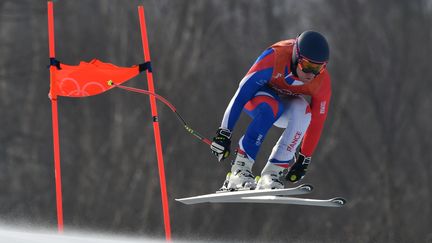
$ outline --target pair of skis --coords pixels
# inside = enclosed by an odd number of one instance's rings
[[[346,199],[339,197],[328,199],[314,199],[291,197],[289,196],[307,194],[313,191],[312,185],[304,184],[299,186],[291,188],[279,189],[252,190],[219,192],[192,197],[176,199],[175,200],[188,205],[203,203],[263,203],[286,204],[291,204],[312,206],[335,207],[343,207],[346,203]]]

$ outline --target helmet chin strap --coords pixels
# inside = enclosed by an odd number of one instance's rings
[[[291,70],[293,71],[291,71],[294,76],[298,78],[297,69],[297,65],[296,65],[292,63],[291,64]]]
[[[290,66],[292,74],[296,77],[298,77],[297,71],[298,59],[296,56],[296,52],[295,49],[297,44],[296,42],[293,46],[293,50],[294,49],[292,54],[291,67]]]

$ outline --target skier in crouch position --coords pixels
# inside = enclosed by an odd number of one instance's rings
[[[329,74],[326,68],[329,58],[329,48],[325,37],[314,31],[305,31],[296,38],[277,42],[262,53],[241,81],[224,114],[223,119],[210,148],[220,161],[228,157],[230,153],[231,135],[242,109],[253,118],[245,133],[239,141],[235,159],[232,163],[231,171],[224,182],[221,190],[262,189],[275,189],[284,188],[283,177],[292,182],[297,182],[303,178],[311,161],[311,157],[318,143],[328,111],[331,92],[331,83]],[[252,170],[258,151],[268,131],[273,125],[285,129],[272,151],[265,166],[262,171],[260,179],[256,182]],[[311,104],[301,95],[310,96]],[[296,158],[295,155],[297,147],[302,144]]]

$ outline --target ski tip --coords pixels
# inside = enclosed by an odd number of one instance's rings
[[[190,198],[185,198],[175,199],[175,201],[182,203],[186,205],[191,205],[195,204],[204,203],[211,202],[208,199],[204,198],[188,197]]]
[[[314,190],[312,189],[314,189],[312,185],[308,184],[303,184],[299,186],[300,189],[310,192]]]
[[[175,201],[188,205],[191,203],[188,203],[188,201],[184,199],[175,199]]]
[[[340,206],[342,206],[346,205],[347,202],[346,199],[345,199],[341,197],[337,197],[332,199],[331,198],[331,202],[332,202]]]

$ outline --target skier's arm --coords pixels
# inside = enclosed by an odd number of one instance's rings
[[[329,74],[325,72],[326,77],[324,78],[322,86],[319,91],[316,95],[312,96],[311,105],[311,121],[309,126],[304,137],[301,148],[301,152],[307,157],[311,157],[316,148],[320,138],[327,115],[330,101],[331,93],[331,86]]]
[[[268,49],[264,51],[254,64],[240,83],[238,88],[235,94],[227,107],[220,127],[232,131],[235,125],[238,120],[243,109],[245,104],[254,97],[258,90],[268,83],[271,77],[273,71],[274,57],[274,53],[272,49]]]
[[[287,173],[286,178],[289,181],[295,183],[302,179],[305,175],[308,167],[311,161],[311,157],[317,145],[320,138],[325,121],[327,116],[328,110],[331,94],[331,89],[330,78],[326,72],[326,76],[320,89],[318,93],[312,96],[311,105],[311,113],[312,117],[311,122],[307,130],[302,143],[301,149],[296,159],[289,172]]]
[[[216,134],[210,147],[212,151],[217,157],[219,161],[220,161],[228,157],[230,153],[231,135],[233,129],[246,103],[253,98],[260,88],[264,86],[271,78],[273,70],[274,54],[272,49],[268,49],[263,52],[242,80],[235,94],[232,98],[225,112],[221,125]]]

